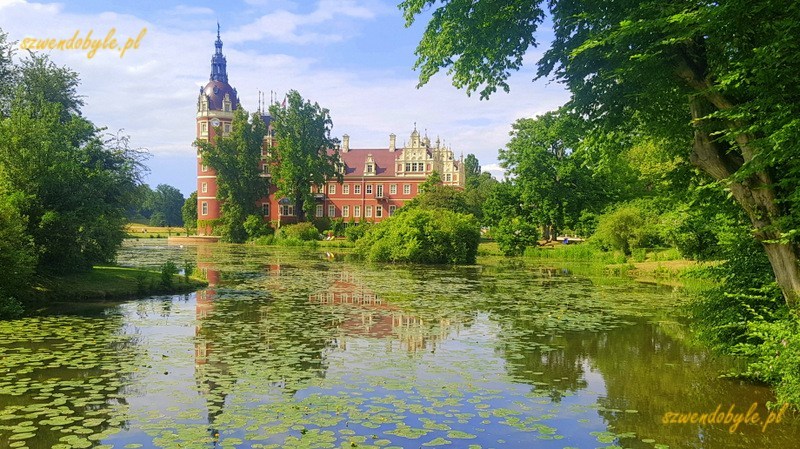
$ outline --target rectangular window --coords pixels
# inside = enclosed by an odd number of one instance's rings
[[[315,213],[316,217],[322,217],[324,209],[322,204],[317,204],[316,207],[316,211]]]
[[[262,215],[265,217],[269,217],[270,213],[270,204],[268,203],[262,203],[261,207]]]
[[[201,127],[200,132],[201,130],[201,135],[207,135],[208,133],[208,123],[206,122],[201,122]]]
[[[365,217],[370,218],[372,217],[372,207],[373,206],[369,205],[365,207]]]
[[[204,201],[204,202],[201,203],[201,215],[208,215],[208,203]]]
[[[229,123],[224,123],[223,127],[223,131],[225,135],[226,134],[230,133],[231,129],[231,124]]]
[[[403,194],[408,195],[410,195],[411,191],[411,187],[410,184],[404,184],[403,189]]]
[[[201,167],[201,171],[203,172],[207,172],[208,170],[208,166],[204,164]]]
[[[342,189],[342,193],[346,195],[349,195],[350,191],[350,185],[348,184],[344,184]]]
[[[286,216],[294,216],[294,205],[282,205],[280,208],[281,215]]]
[[[329,184],[328,185],[328,193],[329,195],[336,194],[336,185],[335,183],[331,183]]]
[[[355,206],[354,207],[354,217],[360,217],[361,215],[361,207],[357,205]]]
[[[336,206],[333,204],[329,204],[328,207],[328,216],[331,217],[335,217],[336,215]]]
[[[382,206],[378,205],[377,207],[376,205],[375,216],[379,218],[382,217],[383,211],[383,210]]]
[[[350,213],[350,206],[348,205],[346,205],[342,207],[342,216],[345,217],[349,217]]]
[[[411,165],[410,163],[406,163],[405,166],[405,171],[407,172],[411,171]]]
[[[361,186],[360,184],[356,184],[352,187],[354,187],[354,194],[358,195],[361,194]]]
[[[418,194],[420,193],[421,185],[422,184],[417,184],[416,187],[416,193]]]
[[[373,188],[372,184],[367,184],[365,189],[365,193],[368,195],[372,194],[373,192]]]
[[[201,185],[201,192],[203,193],[207,193],[208,189],[208,186],[206,182],[203,182]]]
[[[394,213],[396,209],[396,206],[394,205],[390,205],[388,210],[389,216],[392,216]]]
[[[383,184],[378,184],[376,188],[376,197],[381,198],[383,198],[384,194],[384,188]]]
[[[451,182],[452,180],[452,175],[450,173],[446,173],[448,174],[445,174],[445,181],[447,182]]]
[[[390,195],[396,195],[397,193],[397,185],[395,184],[391,184],[390,187],[389,191]]]

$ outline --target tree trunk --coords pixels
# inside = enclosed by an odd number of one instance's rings
[[[752,137],[742,133],[736,137],[736,144],[741,151],[741,156],[729,149],[726,144],[712,138],[709,130],[703,120],[707,116],[710,107],[720,107],[717,103],[718,98],[710,99],[697,94],[690,99],[690,107],[695,126],[693,151],[690,157],[692,163],[716,179],[725,182],[736,200],[743,208],[750,219],[754,229],[754,236],[763,246],[770,262],[777,282],[789,307],[795,309],[800,299],[800,265],[798,265],[798,247],[790,243],[778,243],[782,235],[780,220],[782,214],[778,206],[772,179],[769,174],[763,171],[756,172],[741,180],[735,180],[731,177],[743,164],[753,156]]]
[[[305,220],[304,199],[302,194],[297,194],[295,200],[295,216],[297,217],[297,221],[300,222],[306,221]]]

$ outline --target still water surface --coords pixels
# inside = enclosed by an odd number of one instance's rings
[[[122,303],[59,308],[41,316],[0,323],[0,448],[151,448],[375,447],[528,448],[799,448],[800,422],[792,412],[765,427],[769,414],[764,405],[774,398],[767,388],[720,377],[735,364],[688,342],[686,326],[679,324],[677,308],[685,299],[677,292],[616,279],[587,278],[559,268],[506,264],[452,268],[367,266],[307,250],[216,245],[179,247],[144,241],[127,243],[119,261],[122,265],[155,267],[167,259],[192,261],[209,277],[210,287],[191,295],[158,297]],[[664,423],[665,413],[707,413],[724,419],[729,410],[744,414],[757,403],[758,424],[751,413],[747,423]]]

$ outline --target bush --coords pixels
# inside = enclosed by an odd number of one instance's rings
[[[613,210],[598,217],[597,229],[592,238],[593,242],[602,248],[608,250],[621,250],[626,256],[630,256],[634,248],[649,248],[663,246],[663,241],[659,231],[658,214],[654,211],[643,201],[620,204]]]
[[[249,240],[252,240],[267,236],[274,234],[274,230],[266,223],[263,220],[259,215],[249,215],[246,219],[243,225]]]
[[[290,225],[286,225],[280,228],[280,239],[290,240],[293,239],[303,241],[314,241],[319,240],[319,232],[313,223],[306,222]]]
[[[0,319],[12,319],[20,317],[24,313],[24,309],[21,303],[17,299],[12,297],[8,297],[0,295]]]
[[[355,242],[362,238],[369,229],[371,225],[366,222],[360,222],[362,223],[354,224],[352,223],[347,226],[344,233],[348,241]]]
[[[170,260],[161,265],[161,285],[166,288],[172,287],[173,283],[173,276],[178,273],[178,269],[175,263]]]
[[[528,220],[521,217],[504,217],[492,231],[492,236],[496,240],[501,251],[507,256],[517,256],[522,255],[527,247],[537,246],[538,242],[539,234],[537,227]]]
[[[431,264],[470,264],[475,262],[480,235],[480,224],[474,216],[461,214],[445,210],[434,210],[412,209],[400,214],[395,215],[380,223],[369,228],[362,238],[357,240],[355,252],[369,261],[426,263]]]

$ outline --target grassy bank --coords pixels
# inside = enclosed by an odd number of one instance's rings
[[[519,260],[543,263],[553,263],[580,264],[574,267],[578,270],[593,274],[605,274],[617,276],[627,276],[641,282],[695,289],[711,288],[711,282],[706,279],[698,279],[694,274],[711,263],[702,263],[681,258],[677,251],[673,249],[640,250],[628,257],[618,251],[604,251],[587,244],[564,245],[560,244],[548,244],[533,248],[528,248],[525,253]],[[505,258],[495,242],[485,241],[479,245],[479,263],[499,258]]]
[[[205,281],[191,277],[187,279],[180,275],[172,275],[170,281],[164,282],[161,272],[119,267],[94,267],[91,271],[84,273],[79,273],[60,276],[43,276],[36,278],[29,291],[21,295],[25,302],[40,303],[59,301],[89,301],[119,299],[125,299],[158,294],[174,294],[194,291],[207,285]]]
[[[157,227],[134,223],[126,225],[125,229],[127,238],[166,238],[172,236],[183,236],[188,235],[183,227]]]

